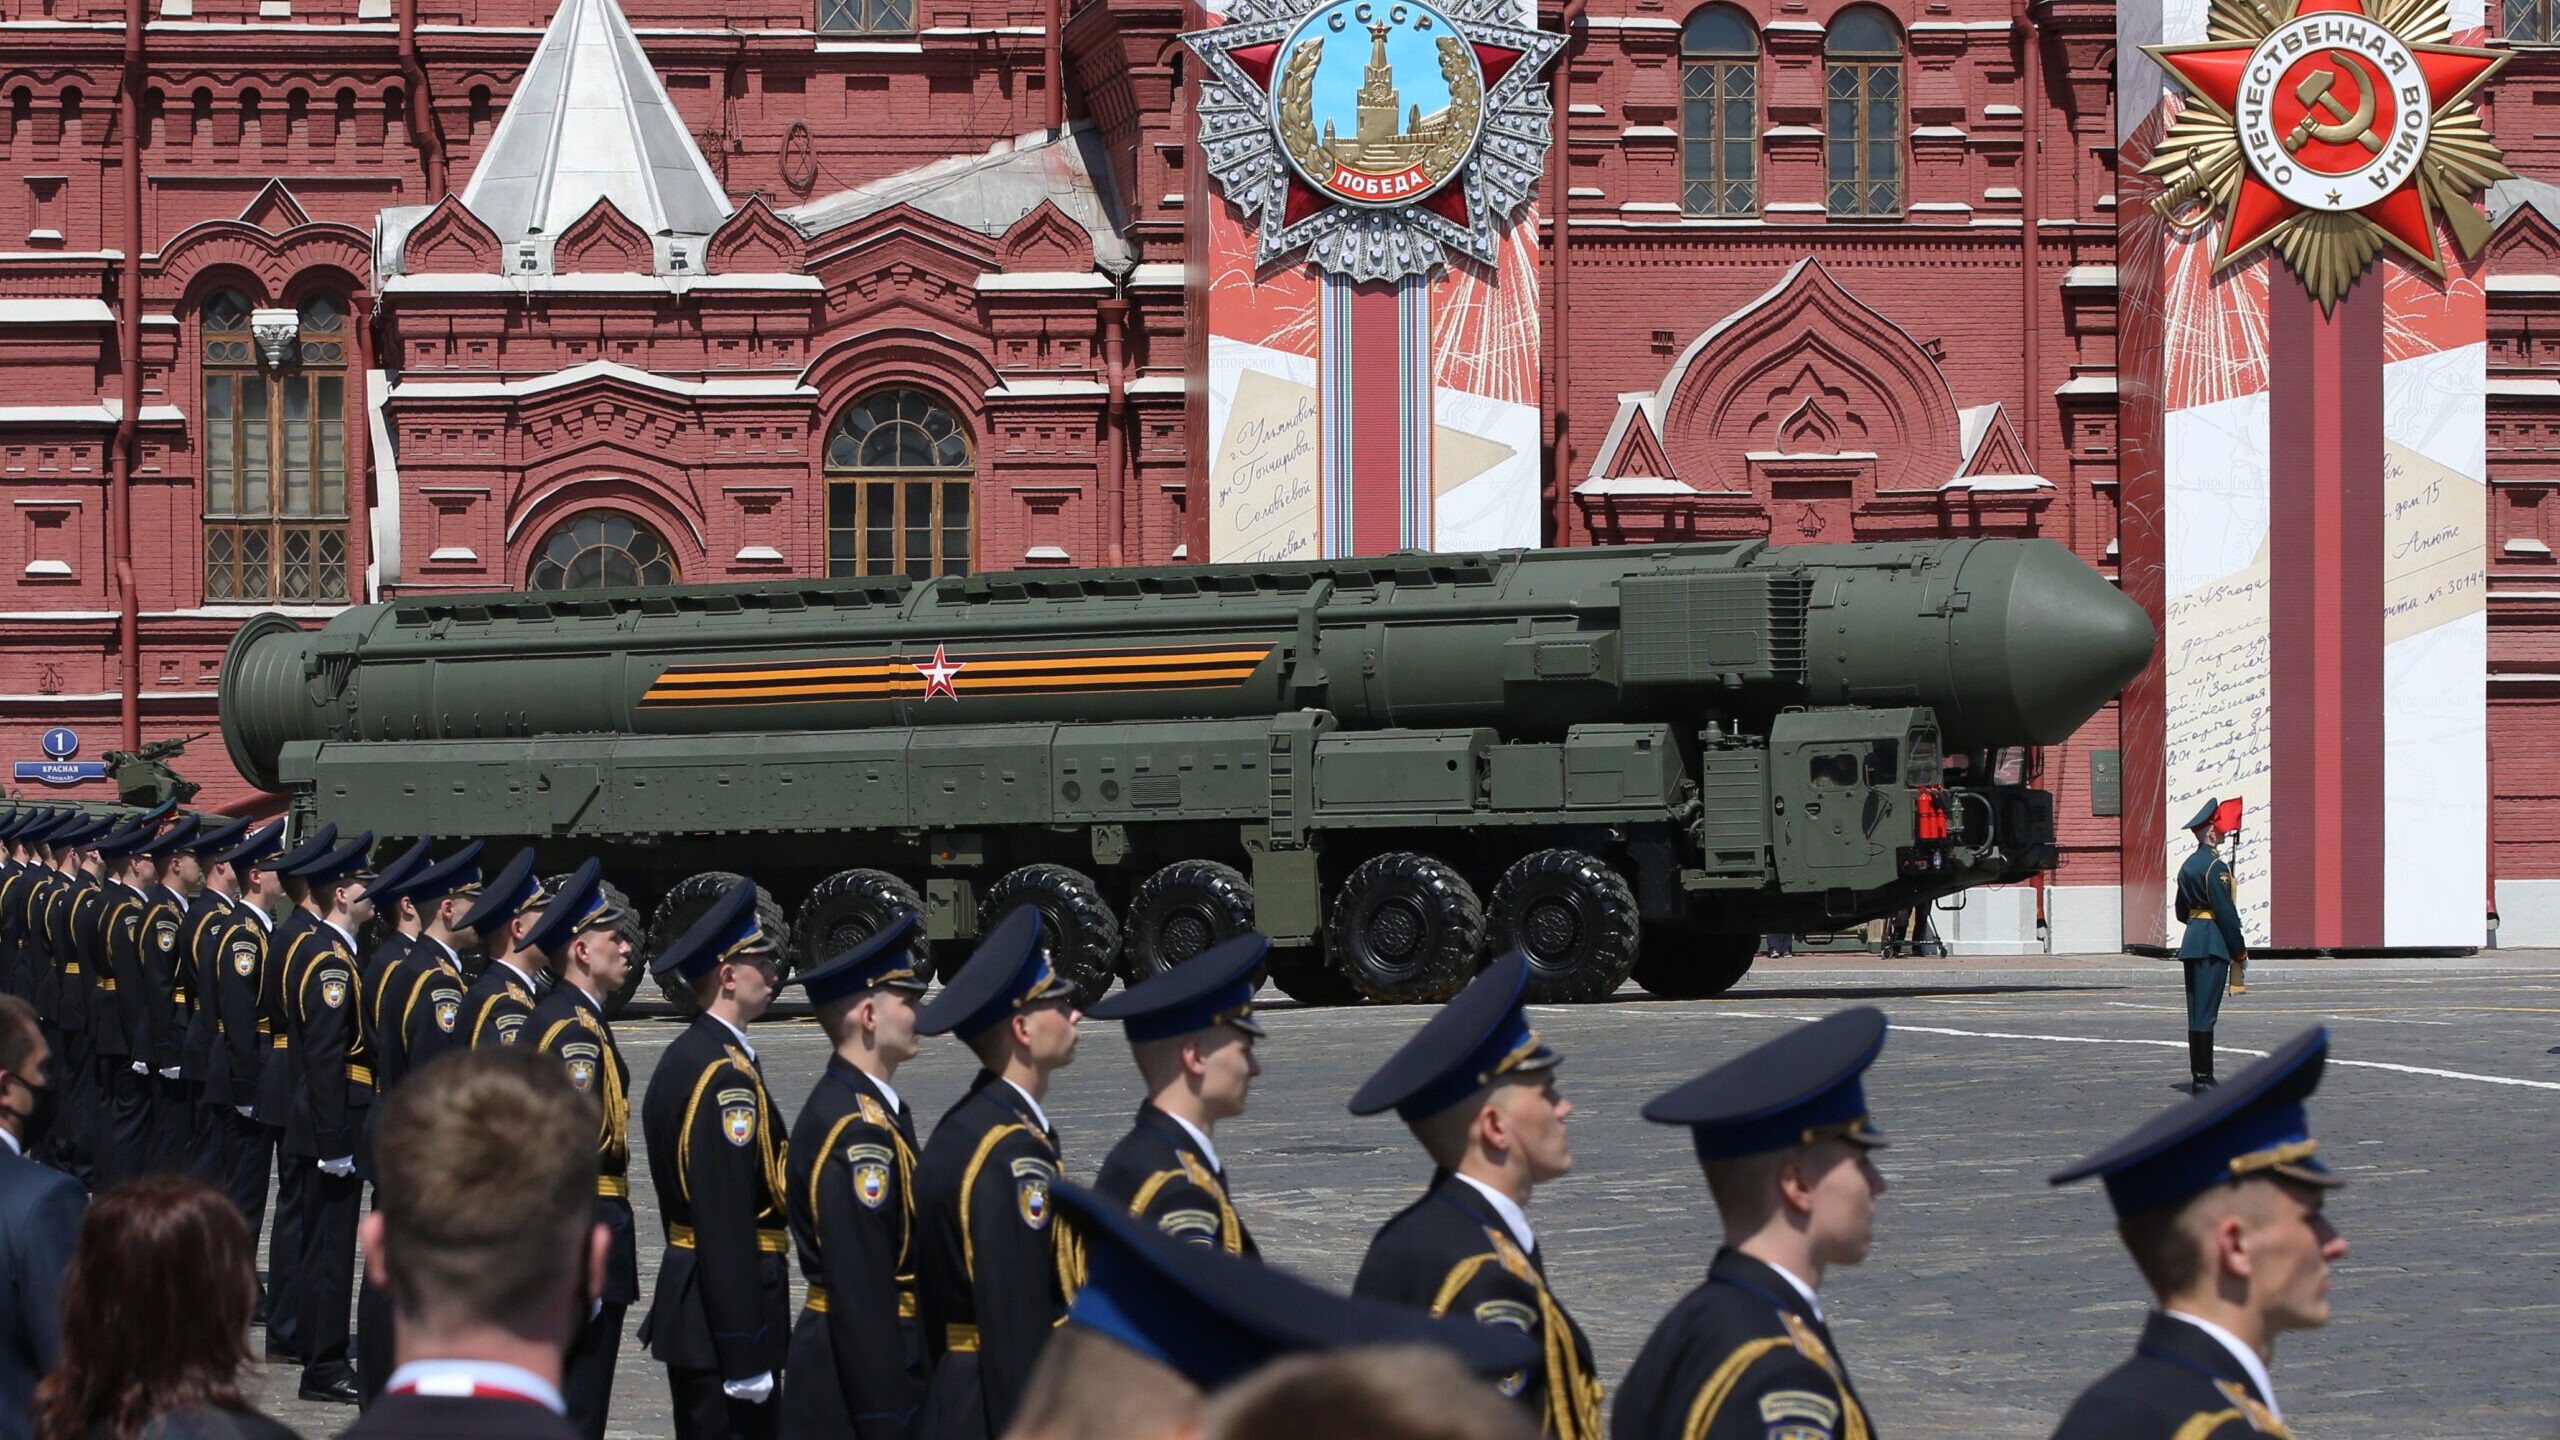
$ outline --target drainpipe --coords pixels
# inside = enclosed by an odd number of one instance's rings
[[[1569,539],[1575,469],[1571,417],[1571,235],[1569,219],[1570,164],[1569,159],[1572,88],[1570,61],[1588,0],[1565,0],[1559,23],[1567,41],[1556,62],[1552,86],[1557,128],[1551,164],[1554,185],[1553,224],[1554,281],[1552,375],[1555,483],[1551,543],[1561,546]]]
[[[118,105],[122,174],[121,278],[117,319],[120,408],[110,443],[111,527],[109,566],[119,593],[120,725],[123,748],[131,751],[141,745],[138,701],[141,679],[138,626],[139,601],[133,574],[133,474],[138,447],[138,417],[141,403],[140,334],[142,224],[141,93],[145,76],[144,46],[145,0],[126,0],[126,21]]]
[[[425,204],[438,203],[446,192],[446,166],[441,137],[434,123],[428,91],[428,82],[417,40],[417,0],[398,0],[398,40],[400,67],[407,87],[406,124],[422,161],[426,185]]]
[[[2043,73],[2040,38],[2032,14],[2033,0],[2014,0],[2014,19],[2021,35],[2023,92],[2021,108],[2023,119],[2021,197],[2023,211],[2021,233],[2020,310],[2023,327],[2021,437],[2030,467],[2038,473],[2041,363],[2040,190]]]
[[[2486,811],[2486,948],[2496,949],[2500,920],[2497,892],[2497,827],[2498,793],[2496,783],[2496,746],[2493,738],[2485,742],[2485,781],[2488,800]]]
[[[1129,468],[1125,453],[1126,435],[1135,429],[1125,420],[1126,392],[1125,337],[1131,302],[1117,296],[1100,302],[1108,393],[1099,434],[1103,464],[1102,479],[1107,521],[1107,560],[1114,567],[1125,564],[1130,497],[1126,494]]]
[[[1063,0],[1046,0],[1043,53],[1044,99],[1044,126],[1050,137],[1055,138],[1064,128],[1065,106],[1062,84],[1063,27],[1065,20]]]

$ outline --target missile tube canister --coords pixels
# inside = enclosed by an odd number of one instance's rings
[[[1745,543],[1393,556],[1275,566],[1213,566],[445,597],[351,607],[314,632],[274,614],[255,617],[234,637],[221,679],[224,740],[244,776],[275,789],[282,747],[296,741],[389,741],[587,733],[716,735],[913,725],[1225,718],[1323,707],[1347,729],[1489,725],[1510,739],[1555,738],[1571,725],[1607,721],[1760,724],[1784,705],[1926,705],[1936,710],[1948,748],[2061,742],[2148,661],[2153,632],[2141,609],[2061,546],[2038,539],[1784,547]]]

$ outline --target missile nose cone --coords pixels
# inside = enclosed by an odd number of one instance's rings
[[[2033,744],[2060,744],[2124,688],[2147,665],[2155,646],[2154,628],[2142,607],[2058,543],[2032,542],[2019,554],[2008,599],[2006,649],[2016,712]]]

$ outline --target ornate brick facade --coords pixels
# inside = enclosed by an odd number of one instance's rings
[[[316,618],[347,597],[580,579],[617,565],[694,582],[776,578],[965,553],[977,568],[1162,561],[1197,551],[1183,274],[1190,176],[1179,33],[1197,14],[1161,1],[869,0],[719,6],[669,0],[469,0],[139,0],[148,7],[141,116],[143,394],[131,491],[145,738],[211,729],[221,650],[239,615],[289,599]],[[2040,533],[2111,570],[2115,549],[2113,14],[2105,0],[1742,0],[1711,23],[1680,0],[1593,0],[1556,75],[1563,144],[1545,207],[1550,328],[1552,542]],[[122,0],[0,0],[0,588],[0,750],[32,757],[42,728],[69,723],[103,750],[116,730],[116,589],[107,562],[118,357]],[[2508,186],[2492,283],[2496,834],[2501,878],[2560,877],[2560,834],[2538,819],[2559,795],[2560,589],[2560,460],[2560,191]],[[2115,735],[2108,714],[2047,760],[2067,836],[2056,944],[2113,943],[2116,828],[2091,781]],[[503,136],[511,109],[570,103],[536,57],[547,30],[623,88],[635,150],[536,157]],[[2560,51],[2535,50],[2506,72],[2490,108],[2521,172],[2560,165]],[[188,758],[215,801],[242,793],[210,742]],[[2026,909],[1973,923],[1987,943],[2023,942]]]

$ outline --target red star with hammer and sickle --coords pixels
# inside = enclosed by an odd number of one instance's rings
[[[2257,40],[2245,40],[2162,48],[2152,53],[2190,89],[2229,117],[2238,115],[2241,89]],[[2227,264],[2252,250],[2306,208],[2281,195],[2244,162],[2241,186],[2228,221],[2222,255]],[[2414,255],[2441,265],[2432,218],[2413,169],[2411,176],[2383,198],[2358,212]],[[2439,111],[2464,97],[2502,63],[2502,56],[2448,47],[2408,45],[2427,81],[2432,102]],[[2370,19],[2360,0],[2300,0],[2294,16],[2333,12]]]
[[[927,681],[926,702],[937,695],[949,696],[956,701],[957,697],[951,682],[965,667],[965,662],[952,661],[947,658],[944,645],[938,643],[932,661],[913,665]]]

